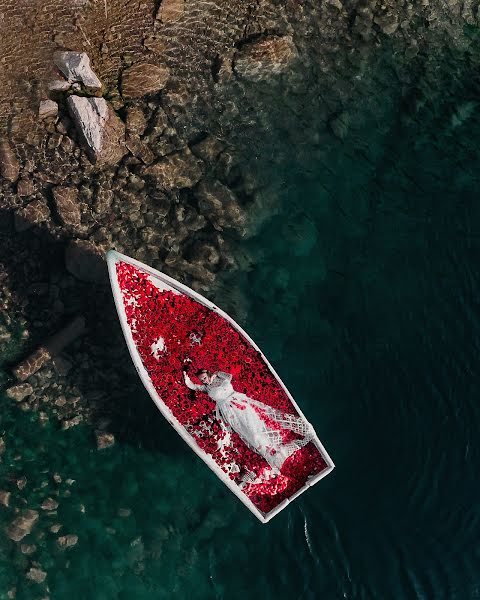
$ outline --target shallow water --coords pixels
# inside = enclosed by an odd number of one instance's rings
[[[436,598],[476,598],[480,593],[478,529],[479,484],[477,480],[479,411],[478,394],[480,220],[478,143],[480,126],[477,110],[467,109],[478,87],[478,76],[459,60],[444,65],[435,99],[429,97],[415,113],[405,107],[398,86],[385,90],[373,109],[366,100],[362,120],[353,123],[343,141],[323,133],[323,146],[307,164],[299,162],[294,145],[280,167],[266,173],[280,182],[279,210],[245,246],[259,259],[253,270],[233,278],[248,295],[247,331],[257,341],[313,424],[338,468],[265,526],[257,521],[167,426],[140,385],[125,416],[135,414],[138,431],[105,451],[97,452],[92,431],[82,426],[61,433],[53,422],[41,427],[35,414],[23,413],[4,399],[1,424],[7,448],[0,469],[3,489],[15,490],[12,473],[25,472],[28,483],[11,504],[36,508],[45,496],[58,494],[60,505],[56,515],[43,515],[26,542],[38,546],[32,557],[23,556],[15,543],[0,537],[0,598],[17,585],[17,598],[44,598],[45,585],[28,582],[24,575],[34,559],[45,569],[51,598],[139,599],[144,598]],[[71,532],[80,536],[76,547],[59,552],[54,539]],[[12,510],[0,512],[1,527],[13,520]],[[47,529],[53,522],[64,525],[57,535]],[[60,473],[62,483],[54,483],[52,472]]]

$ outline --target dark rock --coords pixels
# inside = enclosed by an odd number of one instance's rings
[[[81,213],[78,201],[78,191],[76,188],[62,187],[61,186],[53,188],[53,195],[57,212],[62,224],[72,226],[78,226],[81,222]]]
[[[50,211],[47,202],[42,198],[41,198],[30,203],[25,207],[18,210],[15,214],[15,228],[18,233],[29,229],[35,225],[41,224],[50,218]]]
[[[28,177],[21,177],[17,183],[17,195],[21,197],[29,196],[34,194],[35,190],[35,186],[33,180]]]
[[[168,191],[175,189],[192,187],[200,180],[202,173],[201,162],[188,150],[184,150],[183,152],[171,155],[163,158],[155,164],[145,167],[142,171],[143,175],[148,175],[156,179],[157,185],[162,188]]]
[[[208,218],[216,229],[220,231],[225,227],[240,228],[244,227],[246,223],[246,215],[240,206],[236,197],[232,191],[220,182],[215,181],[202,181],[195,190],[195,194],[198,200],[199,208],[200,212]]]
[[[220,153],[224,150],[225,146],[223,142],[216,138],[212,136],[208,136],[199,142],[191,146],[192,153],[206,162],[212,164],[216,160]]]
[[[143,112],[138,106],[132,106],[127,109],[126,128],[127,132],[139,136],[143,134],[146,128],[147,124],[147,120]]]
[[[18,179],[20,169],[19,162],[7,138],[0,138],[0,176],[13,183]]]

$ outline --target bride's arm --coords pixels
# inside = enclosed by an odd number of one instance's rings
[[[216,373],[217,377],[218,377],[225,380],[229,382],[232,380],[232,374],[226,373],[221,371],[217,371]]]
[[[187,371],[183,371],[184,379],[185,383],[189,389],[197,391],[206,391],[206,386],[204,385],[198,384],[194,384],[191,380],[186,372]]]

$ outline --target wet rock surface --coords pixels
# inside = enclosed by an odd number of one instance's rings
[[[168,68],[147,63],[139,63],[125,70],[122,74],[121,92],[123,97],[129,99],[136,98],[157,93],[166,86],[170,73]]]

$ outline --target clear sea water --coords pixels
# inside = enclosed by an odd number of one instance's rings
[[[110,449],[97,452],[92,431],[82,426],[60,433],[52,422],[42,428],[35,414],[21,412],[4,398],[0,422],[7,448],[0,469],[3,489],[14,489],[11,473],[26,473],[28,484],[21,494],[33,509],[41,497],[59,491],[58,515],[43,516],[26,542],[35,543],[38,550],[29,558],[4,536],[0,536],[0,599],[15,586],[20,599],[124,600],[176,598],[215,599],[467,599],[480,597],[479,375],[480,315],[480,120],[478,114],[479,74],[463,56],[444,62],[433,98],[424,88],[416,109],[406,106],[399,86],[380,91],[375,110],[366,108],[361,121],[353,122],[343,141],[322,132],[322,148],[306,165],[297,160],[297,149],[293,144],[280,169],[272,169],[270,176],[279,180],[278,213],[264,223],[256,236],[243,244],[259,260],[251,271],[234,277],[230,285],[241,286],[248,296],[247,330],[263,349],[313,424],[336,464],[336,470],[265,526],[256,520],[168,427],[139,383],[125,416],[136,420],[133,432]],[[63,523],[62,534],[75,533],[80,537],[76,547],[59,552],[49,525]],[[44,585],[24,579],[33,559],[48,573]],[[13,517],[10,511],[0,511],[2,529]],[[65,479],[57,485],[49,476],[56,471]],[[119,516],[119,509],[131,509],[129,516]]]

